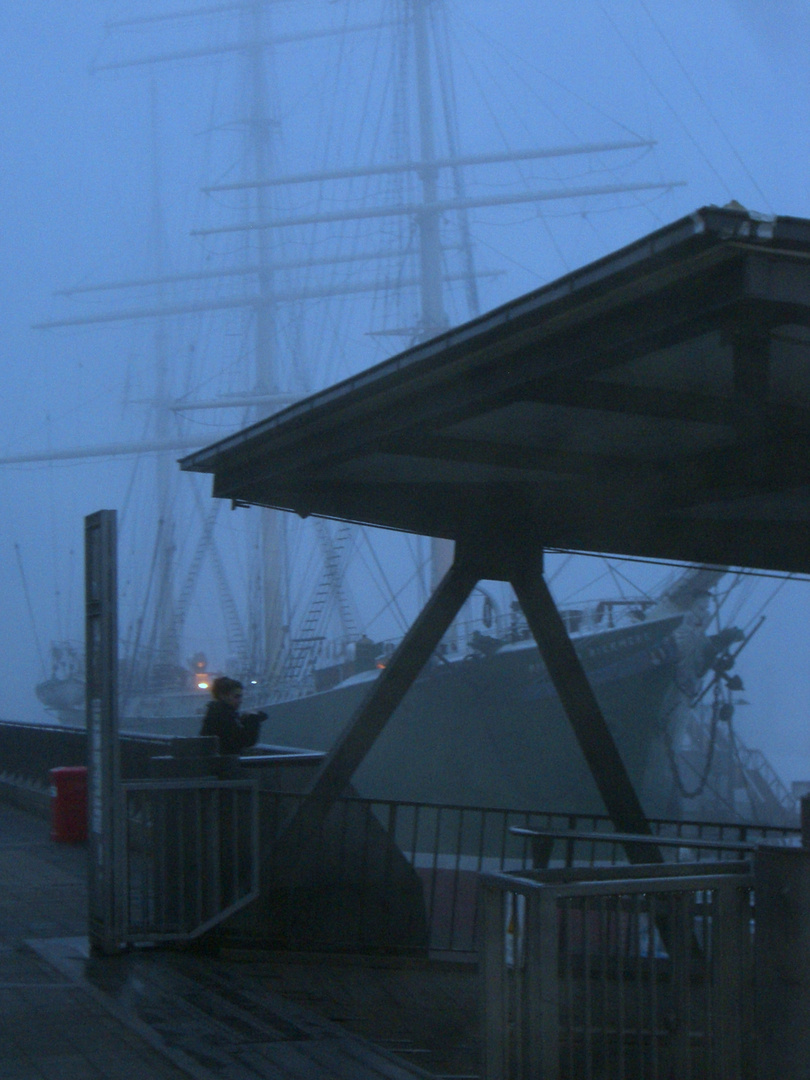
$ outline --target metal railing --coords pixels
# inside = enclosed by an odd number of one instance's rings
[[[728,862],[538,872],[528,875],[486,874],[481,877],[484,933],[481,953],[485,1008],[485,1080],[661,1079],[739,1080],[750,1075],[753,1053],[747,1044],[752,1016],[753,877],[748,863]]]
[[[612,832],[612,823],[604,816],[526,812],[503,809],[373,800],[349,797],[336,802],[331,818],[331,839],[339,851],[350,831],[354,830],[355,851],[371,851],[376,844],[371,827],[381,828],[393,843],[398,855],[362,865],[362,860],[333,860],[330,866],[334,888],[357,884],[358,876],[374,873],[377,894],[394,885],[394,874],[401,875],[401,858],[414,869],[421,884],[430,952],[471,957],[477,952],[480,937],[478,879],[482,873],[530,872],[536,864],[536,840],[533,831],[556,830],[564,834],[555,840],[550,863],[551,867],[613,865],[623,874],[628,869],[625,848]],[[650,823],[654,834],[667,838],[673,847],[671,859],[693,861],[740,857],[736,845],[798,840],[799,829],[658,820]],[[262,814],[269,838],[277,835],[303,795],[262,791]],[[363,939],[363,914],[359,907],[345,923],[347,950],[359,946]]]
[[[127,942],[192,939],[205,932],[256,899],[259,888],[258,787],[254,780],[193,779],[128,781],[122,784],[123,853],[118,909],[121,913],[121,940]]]
[[[40,785],[47,791],[50,769],[58,767],[88,764],[87,727],[75,727],[66,725],[27,723],[0,720],[0,774],[11,781]],[[150,759],[154,756],[171,752],[172,736],[155,734],[151,735],[123,732],[120,737],[122,775],[127,779],[148,776]]]

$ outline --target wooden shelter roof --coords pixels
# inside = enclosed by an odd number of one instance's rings
[[[547,547],[810,572],[810,221],[787,217],[767,218],[739,209],[708,206],[588,266],[319,393],[182,460],[182,469],[213,473],[215,497],[461,540],[479,534],[529,529]]]

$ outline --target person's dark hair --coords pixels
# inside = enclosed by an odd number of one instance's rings
[[[227,676],[220,676],[213,680],[211,688],[211,692],[214,698],[219,700],[235,691],[243,689],[243,684],[237,680],[231,678]]]

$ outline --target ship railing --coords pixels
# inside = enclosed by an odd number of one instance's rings
[[[509,612],[493,612],[489,619],[481,615],[455,622],[436,651],[443,656],[463,655],[468,652],[471,640],[477,632],[503,643],[530,640],[531,632],[522,611],[517,609]],[[569,634],[574,636],[606,630],[625,625],[637,625],[646,603],[640,599],[638,602],[620,601],[591,602],[577,606],[563,606],[558,610]],[[332,664],[352,659],[357,634],[349,636],[309,639],[301,648],[308,647],[317,653],[317,662]],[[309,694],[314,690],[311,679],[301,679],[295,674],[288,673],[282,676],[274,690],[280,700],[287,700],[301,695],[303,686]],[[376,640],[381,663],[391,655],[401,641],[400,637]]]
[[[484,1004],[484,1080],[559,1080],[581,1077],[636,1078],[700,1077],[704,1080],[742,1080],[755,1057],[749,1044],[753,1025],[753,875],[748,862],[728,861],[582,869],[563,878],[560,871],[530,871],[524,874],[483,874],[480,879],[483,927],[481,957]]]
[[[549,867],[616,867],[620,875],[628,868],[625,847],[606,816],[370,799],[350,796],[338,801],[332,811],[331,837],[349,836],[353,829],[356,848],[372,850],[375,842],[370,825],[385,831],[402,857],[409,863],[421,884],[431,956],[475,960],[479,948],[481,931],[478,880],[483,873],[530,873],[537,865],[537,830],[554,830],[562,835],[547,856]],[[740,844],[747,848],[761,842],[798,844],[799,828],[659,819],[651,821],[652,834],[667,841],[668,859],[677,864],[740,858]],[[270,837],[280,831],[304,795],[262,790],[262,817]],[[358,948],[363,941],[363,919],[380,918],[378,907],[364,915],[361,902],[346,928],[345,949]],[[377,875],[373,888],[356,890],[357,895],[378,895],[385,883],[379,880],[380,865],[369,862],[367,873]],[[369,826],[367,841],[356,836],[358,820]],[[332,883],[337,890],[342,885],[339,879]]]
[[[193,778],[127,781],[122,784],[123,862],[118,909],[121,914],[122,941],[129,942],[194,939],[214,927],[253,901],[259,895],[259,848],[258,783],[253,780]]]

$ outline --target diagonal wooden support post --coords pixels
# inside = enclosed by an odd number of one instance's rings
[[[543,576],[542,557],[533,556],[527,553],[512,565],[511,582],[548,671],[617,832],[652,835],[648,821],[606,721]],[[627,846],[627,858],[634,863],[663,862],[660,848],[652,843]]]
[[[471,562],[457,559],[443,578],[365,698],[324,760],[307,794],[289,821],[273,850],[275,865],[289,867],[298,862],[309,838],[317,836],[331,807],[344,791],[389,719],[432,654],[479,579],[479,574]]]

